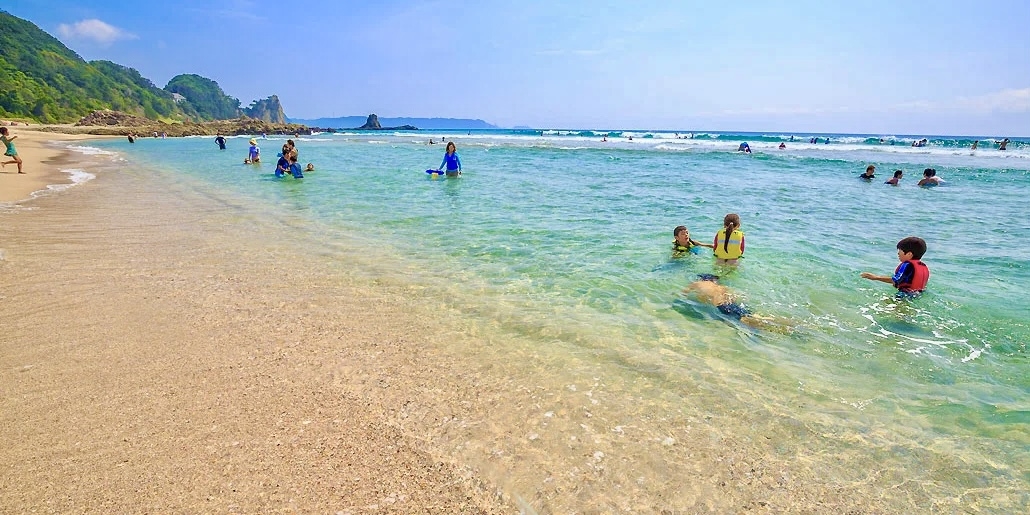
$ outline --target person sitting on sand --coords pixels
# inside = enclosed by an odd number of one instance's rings
[[[726,287],[718,283],[719,276],[708,274],[698,274],[698,279],[682,290],[684,294],[694,297],[699,301],[716,307],[720,313],[736,319],[745,325],[757,329],[768,329],[780,332],[789,332],[792,328],[790,323],[784,320],[755,314],[738,300],[737,296]]]
[[[6,149],[4,155],[12,158],[12,160],[1,162],[0,166],[5,166],[7,164],[17,163],[18,174],[26,174],[22,169],[23,164],[22,160],[19,156],[13,142],[18,136],[10,136],[8,127],[0,127],[0,141],[5,145]]]
[[[672,243],[672,257],[677,258],[689,255],[694,248],[703,247],[714,249],[714,244],[708,244],[699,242],[690,238],[689,229],[682,225],[676,227],[673,232],[674,240]]]

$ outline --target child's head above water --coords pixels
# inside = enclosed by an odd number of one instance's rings
[[[903,261],[907,261],[907,259],[903,259],[902,253],[911,254],[911,259],[919,260],[925,253],[927,248],[924,239],[917,237],[911,236],[902,239],[897,244],[897,248],[899,252],[899,259]]]

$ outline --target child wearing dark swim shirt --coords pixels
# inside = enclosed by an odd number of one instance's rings
[[[864,173],[859,176],[859,178],[867,181],[871,181],[876,176],[874,175],[875,169],[875,165],[868,165]]]
[[[895,170],[892,178],[885,181],[885,184],[893,185],[895,186],[899,185],[899,182],[903,175],[903,170]]]

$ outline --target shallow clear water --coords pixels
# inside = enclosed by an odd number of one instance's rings
[[[317,165],[302,181],[273,177],[275,154],[285,136],[260,140],[265,164],[243,165],[247,138],[230,138],[228,150],[220,153],[211,138],[96,142],[92,146],[126,153],[127,167],[192,181],[202,194],[269,211],[268,223],[310,236],[313,250],[331,255],[344,246],[378,256],[366,271],[427,287],[427,300],[502,332],[515,333],[569,359],[615,362],[629,382],[659,370],[671,377],[717,375],[720,383],[745,389],[764,385],[741,398],[776,412],[812,411],[853,430],[856,422],[876,433],[903,433],[913,440],[910,459],[919,464],[918,448],[940,438],[967,440],[986,465],[974,467],[1030,488],[1030,415],[1027,343],[1030,337],[1030,219],[1025,204],[1030,191],[1030,151],[1025,143],[1013,142],[1006,153],[985,147],[971,154],[968,138],[932,138],[930,148],[880,145],[877,137],[833,136],[831,145],[788,142],[785,151],[774,148],[788,136],[748,135],[754,155],[735,153],[740,137],[680,139],[669,133],[617,133],[604,143],[597,132],[434,131],[415,133],[314,135],[299,138],[300,162]],[[737,269],[717,268],[708,254],[670,259],[671,228],[686,224],[694,239],[709,242],[728,212],[740,213],[747,242],[746,256]],[[787,320],[789,332],[752,330],[679,292],[700,273],[718,273],[754,312]],[[897,301],[889,285],[859,278],[861,270],[888,276],[897,264],[894,243],[911,234],[926,239],[929,249],[924,259],[932,271],[928,292],[917,300]],[[430,137],[456,139],[465,172],[460,179],[431,179],[423,170],[439,166],[444,147],[425,144]],[[933,189],[915,186],[925,167],[934,167],[946,183]],[[856,179],[868,163],[877,165],[877,179],[869,183]],[[895,168],[906,172],[899,188],[882,184]]]

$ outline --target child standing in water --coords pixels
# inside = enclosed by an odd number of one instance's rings
[[[250,163],[260,163],[260,149],[257,143],[256,139],[252,138],[248,141],[250,145],[248,155],[248,159]]]
[[[743,255],[745,246],[744,234],[740,229],[741,222],[739,216],[735,213],[729,213],[724,218],[724,226],[716,235],[714,239],[714,252],[717,264],[736,264],[738,260]]]
[[[449,177],[458,177],[461,173],[461,163],[456,151],[456,146],[453,141],[446,144],[446,152],[440,167],[441,170],[445,170],[446,175]]]
[[[22,161],[17,152],[13,143],[13,140],[19,136],[9,136],[9,130],[5,127],[0,127],[0,141],[5,145],[6,149],[4,155],[12,158],[12,160],[0,163],[0,166],[4,166],[7,164],[17,163],[18,174],[25,174],[22,170]]]
[[[918,237],[910,236],[899,241],[896,246],[898,259],[901,263],[897,267],[893,276],[881,276],[866,272],[862,272],[860,276],[867,279],[891,284],[898,289],[899,294],[914,296],[923,292],[930,276],[929,268],[920,261],[927,248],[924,240]]]

